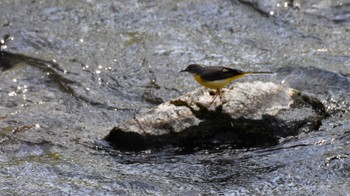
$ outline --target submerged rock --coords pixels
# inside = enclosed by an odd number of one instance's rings
[[[230,143],[238,147],[253,147],[277,144],[280,137],[295,135],[302,131],[317,130],[326,114],[324,107],[317,99],[304,95],[293,89],[272,83],[254,82],[252,83],[236,83],[233,87],[225,89],[212,105],[210,105],[212,98],[207,89],[201,88],[189,94],[184,95],[164,103],[149,111],[141,113],[113,128],[105,139],[110,142],[117,148],[127,150],[138,150],[155,147],[161,147],[165,145],[192,146],[198,146],[206,144],[215,144]]]

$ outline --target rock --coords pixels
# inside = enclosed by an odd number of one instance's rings
[[[277,1],[275,0],[240,0],[240,2],[245,4],[249,5],[256,10],[261,13],[268,16],[269,14],[270,16],[270,11],[271,11],[276,7],[277,3]]]
[[[134,117],[113,128],[105,138],[117,148],[125,150],[138,150],[169,145],[192,147],[196,146],[229,143],[237,147],[253,147],[277,144],[280,137],[284,137],[298,134],[301,131],[306,131],[317,130],[320,125],[321,121],[326,115],[325,109],[321,102],[316,99],[302,94],[293,89],[272,83],[255,82],[251,83],[236,83],[233,87],[224,89],[220,97],[210,106],[212,98],[207,89],[201,88],[189,94],[184,95],[165,103],[161,104],[155,108],[143,113],[138,114]]]
[[[14,67],[18,64],[22,62],[23,62],[23,58],[19,57],[19,56],[8,52],[2,51],[0,51],[0,71],[5,71]]]

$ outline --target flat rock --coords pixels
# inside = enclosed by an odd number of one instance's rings
[[[223,93],[210,105],[212,98],[207,88],[200,88],[190,93],[161,104],[149,111],[137,114],[132,118],[120,124],[112,129],[105,139],[114,145],[117,149],[132,150],[139,150],[170,145],[192,147],[206,145],[229,143],[238,148],[243,147],[253,147],[278,144],[279,138],[298,134],[301,131],[308,131],[317,130],[326,114],[324,107],[321,102],[316,99],[301,93],[293,89],[275,83],[252,82],[254,83],[235,83],[232,87],[223,89]]]

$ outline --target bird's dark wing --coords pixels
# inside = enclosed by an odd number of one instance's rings
[[[233,77],[244,74],[244,72],[239,70],[233,69],[227,67],[215,66],[208,66],[202,68],[201,73],[202,79],[209,81],[221,80]]]

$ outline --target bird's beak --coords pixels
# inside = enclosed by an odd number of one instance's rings
[[[183,72],[188,72],[187,68],[185,69],[180,71],[180,73]]]

